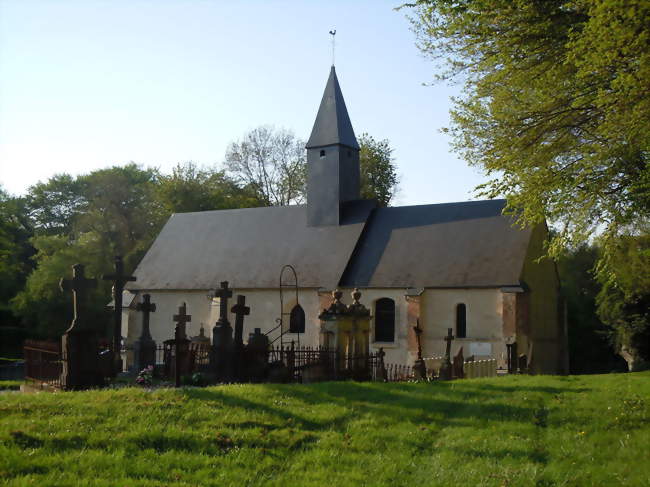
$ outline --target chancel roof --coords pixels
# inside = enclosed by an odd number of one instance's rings
[[[306,206],[292,206],[199,212],[173,215],[135,271],[136,281],[127,286],[133,290],[207,290],[218,286],[219,282],[227,280],[233,288],[276,288],[282,266],[292,264],[297,272],[300,286],[330,289],[337,287],[497,287],[518,285],[531,233],[513,226],[511,218],[502,215],[504,200],[483,201],[384,208],[377,208],[369,201],[352,202],[344,209],[343,224],[336,226],[306,226]]]

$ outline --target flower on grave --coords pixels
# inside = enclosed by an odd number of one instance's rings
[[[148,387],[152,385],[154,368],[152,365],[150,365],[144,369],[140,372],[135,380],[136,383],[144,387]]]

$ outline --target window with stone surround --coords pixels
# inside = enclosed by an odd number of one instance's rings
[[[467,331],[466,328],[466,305],[462,303],[456,305],[456,338],[466,338]]]
[[[376,342],[394,342],[395,332],[395,302],[389,298],[382,298],[375,301],[374,320],[375,323],[374,336]]]

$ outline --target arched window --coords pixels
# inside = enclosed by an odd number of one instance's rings
[[[456,306],[456,338],[466,338],[466,304],[461,303]]]
[[[290,316],[290,320],[289,333],[305,333],[305,313],[302,307],[298,304],[296,304],[291,311]]]
[[[389,298],[381,298],[375,302],[375,341],[380,342],[393,342],[395,334],[395,304],[393,300]]]

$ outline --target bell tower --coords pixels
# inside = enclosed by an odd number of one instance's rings
[[[315,226],[340,225],[341,209],[346,202],[360,199],[360,183],[359,148],[347,111],[334,66],[332,66],[311,135],[306,145],[307,153],[307,225]]]

